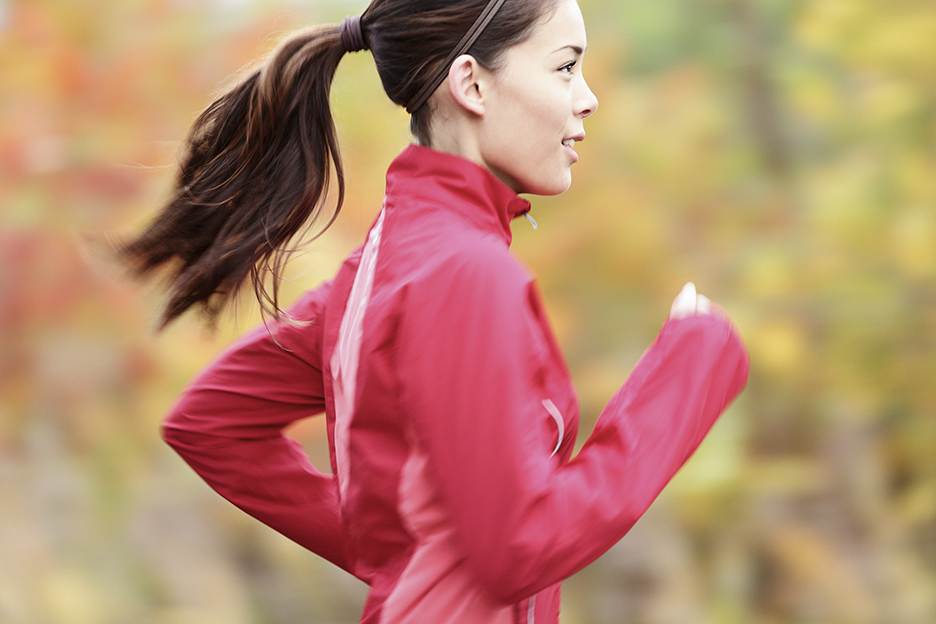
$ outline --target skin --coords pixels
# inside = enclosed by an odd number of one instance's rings
[[[554,196],[567,190],[571,183],[571,167],[578,159],[577,153],[562,144],[567,139],[584,140],[583,120],[596,110],[598,103],[582,75],[581,66],[587,43],[584,22],[576,0],[559,0],[555,9],[527,40],[506,50],[496,72],[485,70],[471,55],[463,55],[453,62],[447,80],[434,95],[436,110],[430,132],[434,148],[462,156],[487,168],[516,192]]]
[[[584,119],[594,113],[599,103],[582,75],[582,63],[587,44],[584,21],[576,0],[559,0],[554,10],[527,40],[506,50],[497,72],[487,71],[471,55],[462,55],[453,62],[446,82],[433,94],[434,113],[430,128],[432,148],[458,155],[487,168],[515,192],[542,195],[555,195],[565,192],[571,186],[571,168],[578,160],[578,155],[564,142],[585,140]],[[718,314],[728,318],[722,309],[697,292],[693,283],[687,283],[674,302],[670,314],[671,320],[698,314]]]

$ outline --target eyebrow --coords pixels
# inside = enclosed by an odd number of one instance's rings
[[[576,45],[571,44],[560,47],[552,52],[554,53],[562,51],[566,49],[570,49],[579,56],[583,55],[588,46],[584,47]]]

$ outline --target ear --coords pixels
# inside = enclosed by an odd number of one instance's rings
[[[472,55],[465,54],[456,58],[451,65],[447,79],[447,83],[450,94],[459,105],[466,110],[478,116],[483,117],[485,113],[485,105],[484,96],[487,84],[487,72]]]

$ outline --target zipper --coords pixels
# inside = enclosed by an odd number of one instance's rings
[[[556,423],[558,430],[558,439],[555,447],[550,456],[551,458],[558,451],[563,441],[565,425],[564,424],[564,420],[560,412],[553,402],[549,399],[543,399],[542,404],[547,411],[553,418]]]

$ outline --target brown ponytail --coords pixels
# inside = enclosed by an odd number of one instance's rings
[[[137,276],[148,276],[160,267],[170,267],[168,298],[159,323],[161,329],[192,306],[200,306],[212,320],[249,278],[264,312],[279,317],[277,277],[288,255],[288,243],[309,224],[322,220],[332,164],[337,178],[337,200],[319,233],[328,227],[340,210],[344,193],[343,169],[329,102],[332,79],[344,53],[337,25],[303,29],[282,42],[260,66],[221,95],[199,116],[189,134],[172,197],[150,226],[118,252]]]
[[[255,69],[217,98],[197,119],[186,142],[173,195],[149,227],[117,252],[138,277],[148,277],[160,269],[168,269],[168,298],[160,319],[160,329],[190,308],[199,306],[212,321],[249,278],[263,312],[279,319],[278,277],[291,249],[290,242],[311,225],[323,221],[317,237],[335,220],[344,198],[343,170],[329,99],[332,80],[345,50],[339,25],[304,29],[285,40]],[[353,19],[354,39],[372,51],[384,89],[392,101],[405,107],[432,77],[488,4],[488,0],[373,0],[359,20]],[[485,67],[494,70],[503,51],[527,38],[535,25],[555,4],[555,0],[507,0],[468,51]],[[431,102],[413,113],[410,129],[421,144],[430,145]],[[338,183],[334,209],[327,212],[325,204],[333,166]]]

